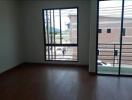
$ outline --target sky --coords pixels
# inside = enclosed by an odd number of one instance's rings
[[[122,5],[122,0],[111,0],[109,1],[100,1],[99,8],[99,12],[100,16],[113,17],[121,17]],[[125,18],[132,18],[132,0],[125,0],[124,15]]]

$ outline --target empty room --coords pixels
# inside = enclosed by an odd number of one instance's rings
[[[0,100],[132,100],[132,32],[132,0],[0,0],[0,70]]]

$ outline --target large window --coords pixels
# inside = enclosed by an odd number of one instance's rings
[[[46,60],[50,60],[55,61],[53,60],[68,61],[78,61],[78,9],[76,8],[70,8],[66,9],[45,9],[43,10],[44,28],[45,46],[45,53],[46,57],[45,58]]]

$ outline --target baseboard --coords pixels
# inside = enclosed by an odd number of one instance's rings
[[[6,67],[8,66],[4,67],[6,66],[3,67],[0,67],[0,74],[4,74],[3,73],[8,71],[14,68],[23,64],[22,62],[21,64],[14,65],[13,67],[13,65],[11,66]]]
[[[46,66],[44,65],[48,66],[46,65],[51,66],[64,66],[69,67],[67,66],[72,67],[70,66],[75,67],[80,67],[84,68],[89,69],[89,65],[77,64],[64,64],[60,63],[62,64],[50,63],[31,63],[27,62],[23,64],[31,64],[36,65],[34,64],[38,65],[42,65]]]
[[[96,72],[89,72],[90,75],[96,75]]]
[[[5,67],[0,67],[0,74],[7,72],[13,69],[21,66],[27,65],[30,64],[28,65],[33,65],[38,66],[36,65],[41,66],[57,66],[60,67],[58,66],[62,67],[60,66],[67,67],[76,67],[85,68],[86,70],[90,69],[88,68],[89,66],[88,65],[76,64],[60,64],[46,63],[31,63],[25,62],[27,63],[22,63],[15,66]],[[95,74],[92,72],[90,72],[90,74]]]

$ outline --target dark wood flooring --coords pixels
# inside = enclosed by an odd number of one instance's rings
[[[25,64],[18,67],[4,73],[0,75],[0,100],[132,100],[132,78],[124,77],[119,77],[101,76],[97,76],[89,75],[88,71],[84,68],[76,67],[71,66],[71,67],[46,66],[42,65],[32,64]]]

